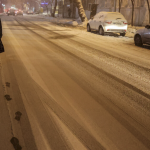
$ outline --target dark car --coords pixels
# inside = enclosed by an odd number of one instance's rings
[[[40,14],[40,11],[36,11],[35,14]]]
[[[23,17],[23,11],[21,10],[16,10],[15,13],[15,15],[22,15]]]
[[[15,9],[9,9],[7,12],[8,17],[10,15],[14,15],[15,17]]]
[[[137,30],[134,36],[134,41],[136,46],[143,46],[143,44],[149,44],[150,46],[150,25],[149,24],[145,26],[146,27],[138,30]]]

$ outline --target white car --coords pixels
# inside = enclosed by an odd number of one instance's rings
[[[96,14],[93,18],[88,21],[87,26],[87,31],[90,32],[92,30],[97,30],[100,35],[104,35],[105,32],[107,32],[120,33],[121,36],[125,36],[127,29],[127,21],[121,13],[117,12],[100,12]]]
[[[27,13],[28,14],[32,14],[33,16],[33,11],[32,10],[28,10]]]
[[[134,36],[134,39],[135,45],[140,46],[142,46],[144,44],[150,44],[150,25],[146,25],[145,28],[137,30]]]

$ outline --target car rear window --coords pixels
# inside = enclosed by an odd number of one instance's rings
[[[113,13],[115,14],[108,14],[106,15],[106,19],[113,20],[119,19],[124,20],[125,20],[124,16],[121,14],[117,14]]]

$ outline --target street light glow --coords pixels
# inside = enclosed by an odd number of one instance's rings
[[[47,3],[40,3],[43,4],[49,4]]]

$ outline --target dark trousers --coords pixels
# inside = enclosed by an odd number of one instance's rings
[[[0,53],[4,52],[4,47],[2,42],[0,38]]]

